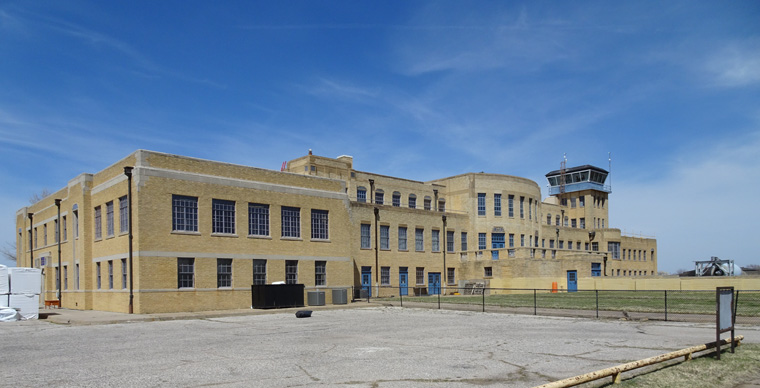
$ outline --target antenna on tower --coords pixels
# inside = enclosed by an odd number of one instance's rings
[[[611,173],[611,152],[608,152],[608,163],[609,185],[610,191],[612,188],[612,183],[611,185],[612,180]]]
[[[563,155],[563,161],[561,162],[560,175],[560,192],[561,194],[565,193],[565,181],[566,167],[567,157],[565,152]]]

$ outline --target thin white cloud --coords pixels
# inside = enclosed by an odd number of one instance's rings
[[[705,61],[704,70],[714,79],[714,83],[719,86],[730,87],[741,87],[755,85],[760,83],[760,38],[752,42],[738,42],[731,44],[713,53],[711,58]]]
[[[662,179],[654,181],[636,181],[623,177],[617,177],[610,202],[611,210],[611,225],[647,235],[655,235],[658,240],[659,259],[658,264],[660,269],[671,272],[681,269],[692,269],[695,260],[705,260],[712,256],[736,260],[738,265],[756,264],[756,258],[750,255],[755,239],[755,226],[760,213],[751,204],[754,198],[760,196],[760,169],[756,160],[760,150],[760,130],[747,135],[723,140],[712,144],[691,143],[673,157],[670,165],[662,165]]]

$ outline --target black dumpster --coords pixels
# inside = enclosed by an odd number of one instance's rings
[[[277,308],[300,307],[304,306],[304,284],[283,284],[281,285],[252,285],[252,307],[259,309]]]

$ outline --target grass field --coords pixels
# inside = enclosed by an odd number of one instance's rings
[[[760,365],[760,344],[744,344],[736,348],[736,352],[732,354],[728,351],[721,352],[721,360],[715,359],[710,353],[686,362],[681,362],[673,365],[657,368],[655,373],[645,373],[626,379],[625,373],[621,384],[604,384],[600,386],[613,386],[623,388],[645,387],[650,388],[682,388],[705,387],[732,388],[741,383],[746,383],[760,378],[760,371],[757,366]]]
[[[716,298],[714,291],[667,291],[667,303],[665,291],[597,291],[586,291],[553,293],[542,290],[535,293],[529,290],[522,293],[486,295],[484,299],[483,295],[440,295],[440,303],[467,304],[506,307],[531,307],[558,309],[589,310],[597,310],[597,302],[599,311],[625,311],[632,312],[665,313],[666,304],[668,314],[715,314]],[[760,317],[760,291],[740,291],[737,298],[737,316],[752,317]],[[404,296],[402,300],[412,302],[438,303],[438,296]],[[398,297],[384,299],[397,300]]]

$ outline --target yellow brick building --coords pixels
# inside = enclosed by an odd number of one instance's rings
[[[509,279],[534,277],[567,279],[567,288],[580,277],[646,277],[656,273],[656,240],[622,236],[619,229],[609,228],[607,189],[602,183],[583,181],[551,186],[561,190],[542,202],[539,184],[524,178],[496,174],[470,173],[428,182],[422,182],[354,170],[352,157],[325,158],[310,154],[289,162],[286,171],[276,171],[140,150],[95,174],[81,174],[52,195],[16,213],[18,265],[44,268],[44,297],[47,301],[60,298],[63,307],[125,312],[143,313],[243,308],[251,306],[251,284],[303,283],[307,290],[339,288],[363,290],[374,295],[452,292],[469,281],[497,287]],[[606,175],[606,171],[589,166],[547,174],[550,179],[586,171]],[[129,182],[131,186],[132,263],[129,259]],[[124,173],[131,166],[131,179]]]

